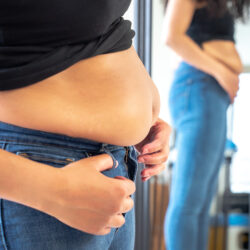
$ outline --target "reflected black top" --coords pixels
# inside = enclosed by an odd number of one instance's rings
[[[197,44],[201,45],[203,42],[211,40],[227,40],[235,42],[234,37],[234,20],[233,15],[231,15],[229,11],[226,11],[222,16],[218,17],[211,16],[211,14],[209,13],[207,8],[205,7],[206,8],[197,9],[194,14],[191,24],[188,30],[187,31],[187,35],[191,37]]]
[[[80,60],[101,54],[119,51],[127,49],[131,46],[134,32],[131,28],[131,22],[121,18],[130,5],[131,0],[35,0],[11,0],[11,1],[0,1],[0,90],[5,90],[17,88],[29,85],[42,80],[67,68]]]

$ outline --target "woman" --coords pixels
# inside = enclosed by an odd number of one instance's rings
[[[130,145],[135,145],[141,154],[138,159],[149,167],[141,172],[143,182],[163,170],[168,152],[167,142],[169,133],[168,125],[158,118],[159,108],[159,99],[157,90],[131,45],[134,34],[130,27],[130,23],[121,17],[129,7],[130,0],[112,1],[86,0],[64,1],[60,0],[46,1],[17,0],[0,3],[0,48],[1,52],[0,67],[0,143],[1,147],[0,160],[0,249],[55,250],[133,249],[134,233],[133,194],[135,190],[134,180],[137,166],[137,155],[135,149]]]
[[[238,17],[242,17],[245,8],[249,1],[237,1],[209,0],[205,1],[181,0],[169,0],[164,21],[165,43],[177,53],[182,59],[175,73],[170,93],[169,103],[174,126],[177,132],[177,138],[176,145],[178,154],[173,173],[171,188],[170,201],[165,221],[165,237],[168,250],[206,250],[209,224],[209,212],[210,204],[216,188],[219,170],[222,161],[226,136],[226,114],[229,103],[233,102],[238,90],[239,84],[238,76],[242,71],[242,64],[234,44],[234,25],[233,14]]]

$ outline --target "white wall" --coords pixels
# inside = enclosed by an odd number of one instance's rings
[[[250,21],[243,23],[238,21],[236,24],[236,32],[235,36],[236,42],[236,46],[239,52],[241,58],[243,62],[244,67],[246,72],[250,72]]]
[[[170,122],[170,119],[168,109],[168,103],[167,105],[169,87],[171,82],[172,73],[173,69],[171,65],[172,61],[174,60],[173,53],[163,44],[161,36],[162,30],[162,26],[164,14],[164,8],[162,0],[153,0],[153,19],[152,30],[153,28],[152,37],[152,77],[159,90],[161,99],[161,109],[160,116],[166,121]]]
[[[124,18],[130,20],[132,23],[133,26],[134,14],[134,7],[133,0],[129,8],[126,13],[125,12]]]

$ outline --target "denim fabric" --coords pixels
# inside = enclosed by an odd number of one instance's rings
[[[231,100],[228,95],[213,77],[183,62],[175,73],[174,80],[170,92],[169,105],[174,127],[177,132],[177,139],[176,143],[177,153],[177,158],[173,170],[173,176],[171,186],[170,201],[165,221],[165,237],[168,250],[206,250],[209,222],[209,210],[212,199],[216,189],[219,170],[223,159],[226,137],[226,112]]]
[[[55,218],[42,212],[20,204],[3,199],[0,199],[0,250],[109,250],[133,250],[135,233],[134,210],[125,214],[126,222],[119,230],[113,229],[110,234],[103,236],[95,236],[72,228],[66,225]],[[105,153],[111,155],[114,161],[114,165],[112,169],[107,171],[103,171],[103,174],[110,177],[120,176],[124,176],[134,181],[137,169],[137,153],[133,147],[124,147],[113,145],[100,143],[80,138],[74,138],[63,135],[24,128],[0,122],[0,147],[5,150],[38,162],[44,163],[55,167],[60,168],[72,162],[87,157]],[[114,168],[116,159],[119,163],[119,167]],[[86,175],[82,178],[88,178]]]

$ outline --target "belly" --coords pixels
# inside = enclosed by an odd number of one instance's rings
[[[103,55],[80,61],[76,64],[62,72],[35,84],[23,88],[7,91],[0,92],[0,120],[9,123],[28,128],[68,135],[68,136],[85,138],[97,141],[119,145],[133,145],[144,139],[159,113],[159,95],[155,86],[133,48],[125,51]]]
[[[214,40],[212,41],[206,42],[202,44],[204,51],[222,63],[229,68],[234,72],[240,74],[243,70],[243,66],[241,60],[233,42],[229,41],[218,40]]]

